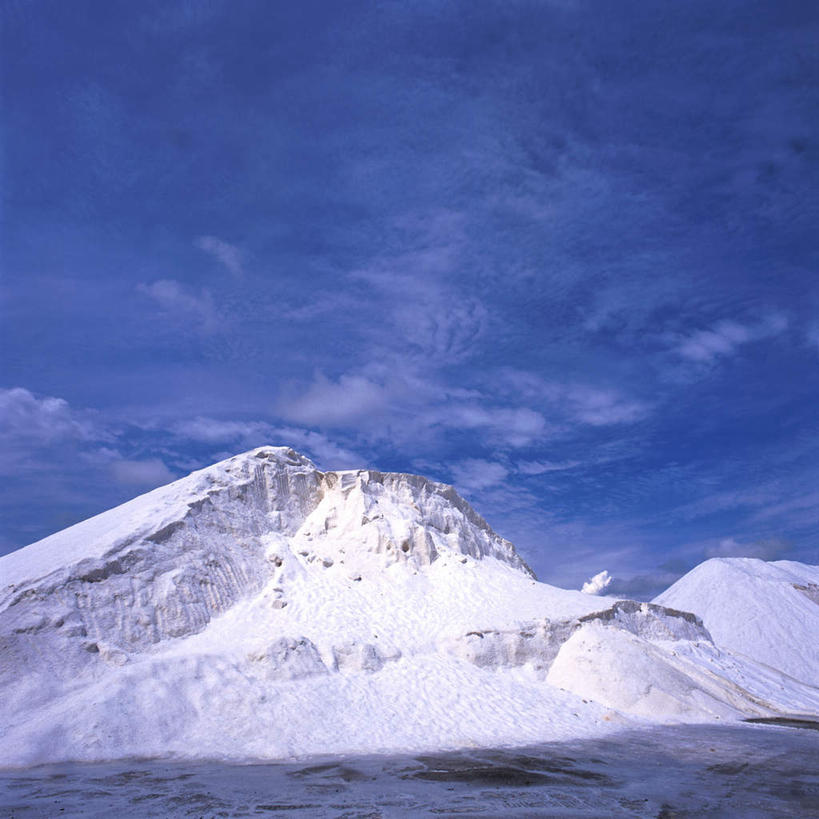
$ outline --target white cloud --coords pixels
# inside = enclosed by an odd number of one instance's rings
[[[467,459],[451,466],[451,471],[455,486],[462,489],[476,491],[485,489],[502,483],[507,477],[509,473],[507,468],[500,463],[479,459]]]
[[[187,316],[199,322],[202,328],[207,331],[215,330],[219,323],[219,319],[212,295],[206,289],[197,294],[176,280],[167,279],[156,281],[150,284],[141,284],[137,285],[137,291],[151,298],[163,312],[173,317]]]
[[[176,477],[159,458],[155,458],[143,460],[117,460],[110,463],[111,474],[116,482],[124,485],[151,488],[166,484],[176,479]]]
[[[16,441],[29,440],[45,444],[55,441],[69,439],[86,441],[103,439],[108,436],[93,422],[88,413],[74,411],[64,399],[53,397],[38,398],[25,388],[18,387],[11,389],[0,389],[0,433],[4,437],[14,438]]]
[[[641,420],[650,414],[651,406],[645,402],[628,397],[617,389],[580,383],[549,381],[534,373],[507,368],[501,375],[501,380],[511,389],[531,403],[537,403],[547,406],[549,418],[560,419],[562,423],[602,426],[625,424]]]
[[[780,538],[765,538],[749,542],[741,542],[732,537],[720,539],[717,544],[708,546],[705,551],[705,557],[709,558],[720,557],[752,557],[764,560],[772,560],[782,557],[791,546],[788,542]]]
[[[593,426],[605,426],[636,422],[646,417],[650,411],[648,405],[638,401],[630,400],[613,390],[582,386],[573,386],[566,389],[565,394],[575,420]]]
[[[243,254],[239,248],[214,236],[201,236],[196,241],[196,246],[202,250],[208,253],[223,265],[233,276],[240,277],[243,273]]]
[[[276,427],[273,432],[279,440],[301,452],[305,452],[324,470],[360,468],[366,466],[366,460],[357,454],[337,444],[325,436],[318,432],[290,427]]]
[[[581,590],[584,593],[592,595],[600,595],[612,581],[612,579],[607,570],[603,570],[584,583]]]
[[[522,447],[544,436],[547,430],[547,423],[541,414],[528,408],[497,408],[480,406],[472,403],[446,405],[432,408],[428,413],[429,421],[451,428],[481,429],[487,432],[491,440],[496,441],[500,440],[510,447]]]
[[[388,341],[403,355],[422,355],[433,367],[463,361],[472,355],[488,324],[489,314],[484,305],[471,294],[466,294],[429,277],[429,271],[438,267],[447,268],[451,263],[448,251],[440,253],[436,250],[421,256],[413,254],[409,265],[407,258],[382,260],[376,268],[350,273],[350,281],[363,282],[384,296],[384,309],[391,314],[391,323],[396,331],[394,338],[388,340],[381,335],[373,341],[381,347]],[[407,272],[396,272],[396,265],[401,271],[408,267]]]
[[[335,382],[318,373],[309,388],[300,395],[280,400],[277,407],[279,413],[283,418],[311,425],[346,426],[379,415],[387,408],[389,393],[384,385],[375,382],[362,375],[344,374]]]
[[[180,436],[196,441],[207,443],[222,443],[239,439],[245,440],[259,438],[259,446],[266,442],[271,428],[269,424],[257,421],[228,421],[199,416],[195,418],[179,422],[173,426],[173,431]]]
[[[756,521],[772,519],[780,517],[792,517],[793,513],[804,510],[808,512],[814,521],[819,521],[819,490],[811,489],[807,492],[801,491],[803,487],[793,488],[787,495],[785,500],[781,499],[785,493],[778,492],[780,500],[773,500],[773,502],[761,504],[751,518]]]
[[[518,448],[543,438],[548,432],[548,425],[540,413],[527,407],[507,407],[487,406],[493,399],[474,390],[452,389],[436,381],[423,378],[401,360],[392,363],[369,367],[357,372],[345,373],[335,381],[319,373],[305,389],[286,392],[275,404],[280,418],[309,426],[347,428],[362,440],[388,439],[393,442],[424,441],[430,443],[450,429],[472,430],[479,434],[483,444],[501,449]]]
[[[718,322],[709,329],[699,330],[682,339],[679,343],[677,349],[678,354],[684,358],[697,363],[709,363],[721,357],[726,357],[735,354],[740,346],[752,342],[761,340],[779,335],[787,329],[788,321],[786,317],[780,314],[772,314],[756,324],[745,325],[729,320]]]
[[[360,455],[338,444],[319,432],[291,426],[278,426],[262,421],[228,421],[201,416],[174,424],[173,433],[187,439],[210,444],[226,444],[234,442],[237,449],[265,445],[289,446],[313,459],[322,469],[341,469],[362,466],[366,463]]]
[[[409,343],[419,348],[426,354],[434,357],[439,363],[459,361],[469,357],[475,349],[475,344],[485,330],[488,314],[483,305],[475,299],[461,299],[453,295],[449,300],[436,293],[419,297],[415,302],[400,301],[395,314],[395,319]]]
[[[568,470],[581,465],[582,461],[567,461],[561,462],[539,461],[522,461],[517,464],[517,471],[522,474],[527,475],[537,475],[551,472]]]

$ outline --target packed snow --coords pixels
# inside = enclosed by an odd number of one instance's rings
[[[734,654],[712,640],[714,626],[669,600],[660,605],[610,600],[539,583],[519,555],[452,488],[420,477],[363,470],[325,473],[289,448],[263,447],[214,465],[0,559],[0,765],[17,766],[60,760],[101,760],[140,756],[225,759],[277,759],[318,754],[392,752],[523,744],[601,734],[648,722],[701,722],[819,711],[815,669],[792,680],[748,651]]]
[[[805,683],[819,687],[819,567],[791,561],[766,562],[753,558],[714,558],[699,565],[654,600],[658,604],[694,611],[701,617],[717,645],[783,672]]]

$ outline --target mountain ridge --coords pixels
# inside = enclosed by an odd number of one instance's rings
[[[311,461],[291,448],[265,445],[258,447],[199,470],[26,546],[3,557],[0,589],[22,572],[44,576],[63,567],[67,560],[114,556],[141,537],[155,542],[163,539],[197,507],[207,503],[213,492],[223,490],[247,491],[260,476],[241,474],[241,464],[271,458],[286,466],[303,468],[312,474],[315,484],[310,493],[305,475],[300,483],[296,480],[295,492],[289,492],[287,482],[280,484],[278,494],[288,497],[304,498],[305,490],[313,512],[323,498],[327,488],[321,486],[321,481],[327,481],[330,489],[336,481],[342,483],[342,491],[351,489],[349,479],[369,475],[377,482],[396,479],[432,489],[458,509],[470,523],[504,544],[498,553],[508,552],[508,561],[531,576],[535,576],[509,542],[497,535],[483,518],[451,486],[409,473],[389,473],[368,469],[320,472]],[[147,532],[141,521],[147,516],[163,511],[158,505],[151,508],[151,500],[165,502],[170,508],[165,509],[160,523],[154,525],[156,531]],[[300,516],[291,509],[271,510],[292,513],[284,519],[284,531],[296,518],[301,526],[308,513],[305,507]],[[92,554],[82,554],[68,541],[81,542]],[[264,498],[269,499],[270,493],[261,492]],[[127,514],[136,508],[136,516]],[[103,554],[99,548],[108,547]]]

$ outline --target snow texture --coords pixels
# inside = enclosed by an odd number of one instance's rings
[[[717,645],[781,671],[805,683],[815,686],[819,685],[819,567],[791,561],[766,562],[753,558],[714,558],[699,565],[654,600],[658,604],[696,611],[702,618]]]
[[[225,759],[277,759],[315,754],[387,752],[517,744],[599,734],[647,720],[696,722],[819,710],[815,676],[797,682],[769,667],[717,647],[698,616],[663,605],[607,600],[538,583],[522,559],[452,488],[415,476],[366,470],[322,473],[290,448],[263,447],[214,465],[0,559],[0,765],[15,766],[62,760],[101,760],[140,756]],[[795,568],[791,590],[814,608]]]

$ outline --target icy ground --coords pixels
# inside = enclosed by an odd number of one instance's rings
[[[0,559],[0,767],[144,757],[250,760],[325,754],[362,754],[518,745],[595,736],[658,722],[722,722],[787,714],[819,715],[819,673],[814,654],[777,633],[781,650],[808,657],[798,680],[750,652],[732,653],[691,612],[666,606],[607,599],[538,583],[516,552],[451,488],[419,477],[366,470],[322,473],[308,460],[287,448],[263,447],[214,465]],[[790,589],[808,602],[813,568],[791,564]],[[779,628],[778,599],[760,603],[775,621],[757,621],[757,628]]]
[[[686,817],[819,816],[819,731],[776,728],[690,726],[645,729],[604,739],[545,744],[519,749],[479,750],[417,756],[326,758],[283,764],[232,765],[221,763],[126,761],[120,763],[59,765],[0,774],[0,814],[18,819],[48,815],[66,817],[154,816],[169,817],[289,815],[306,817],[467,815],[472,816]]]

